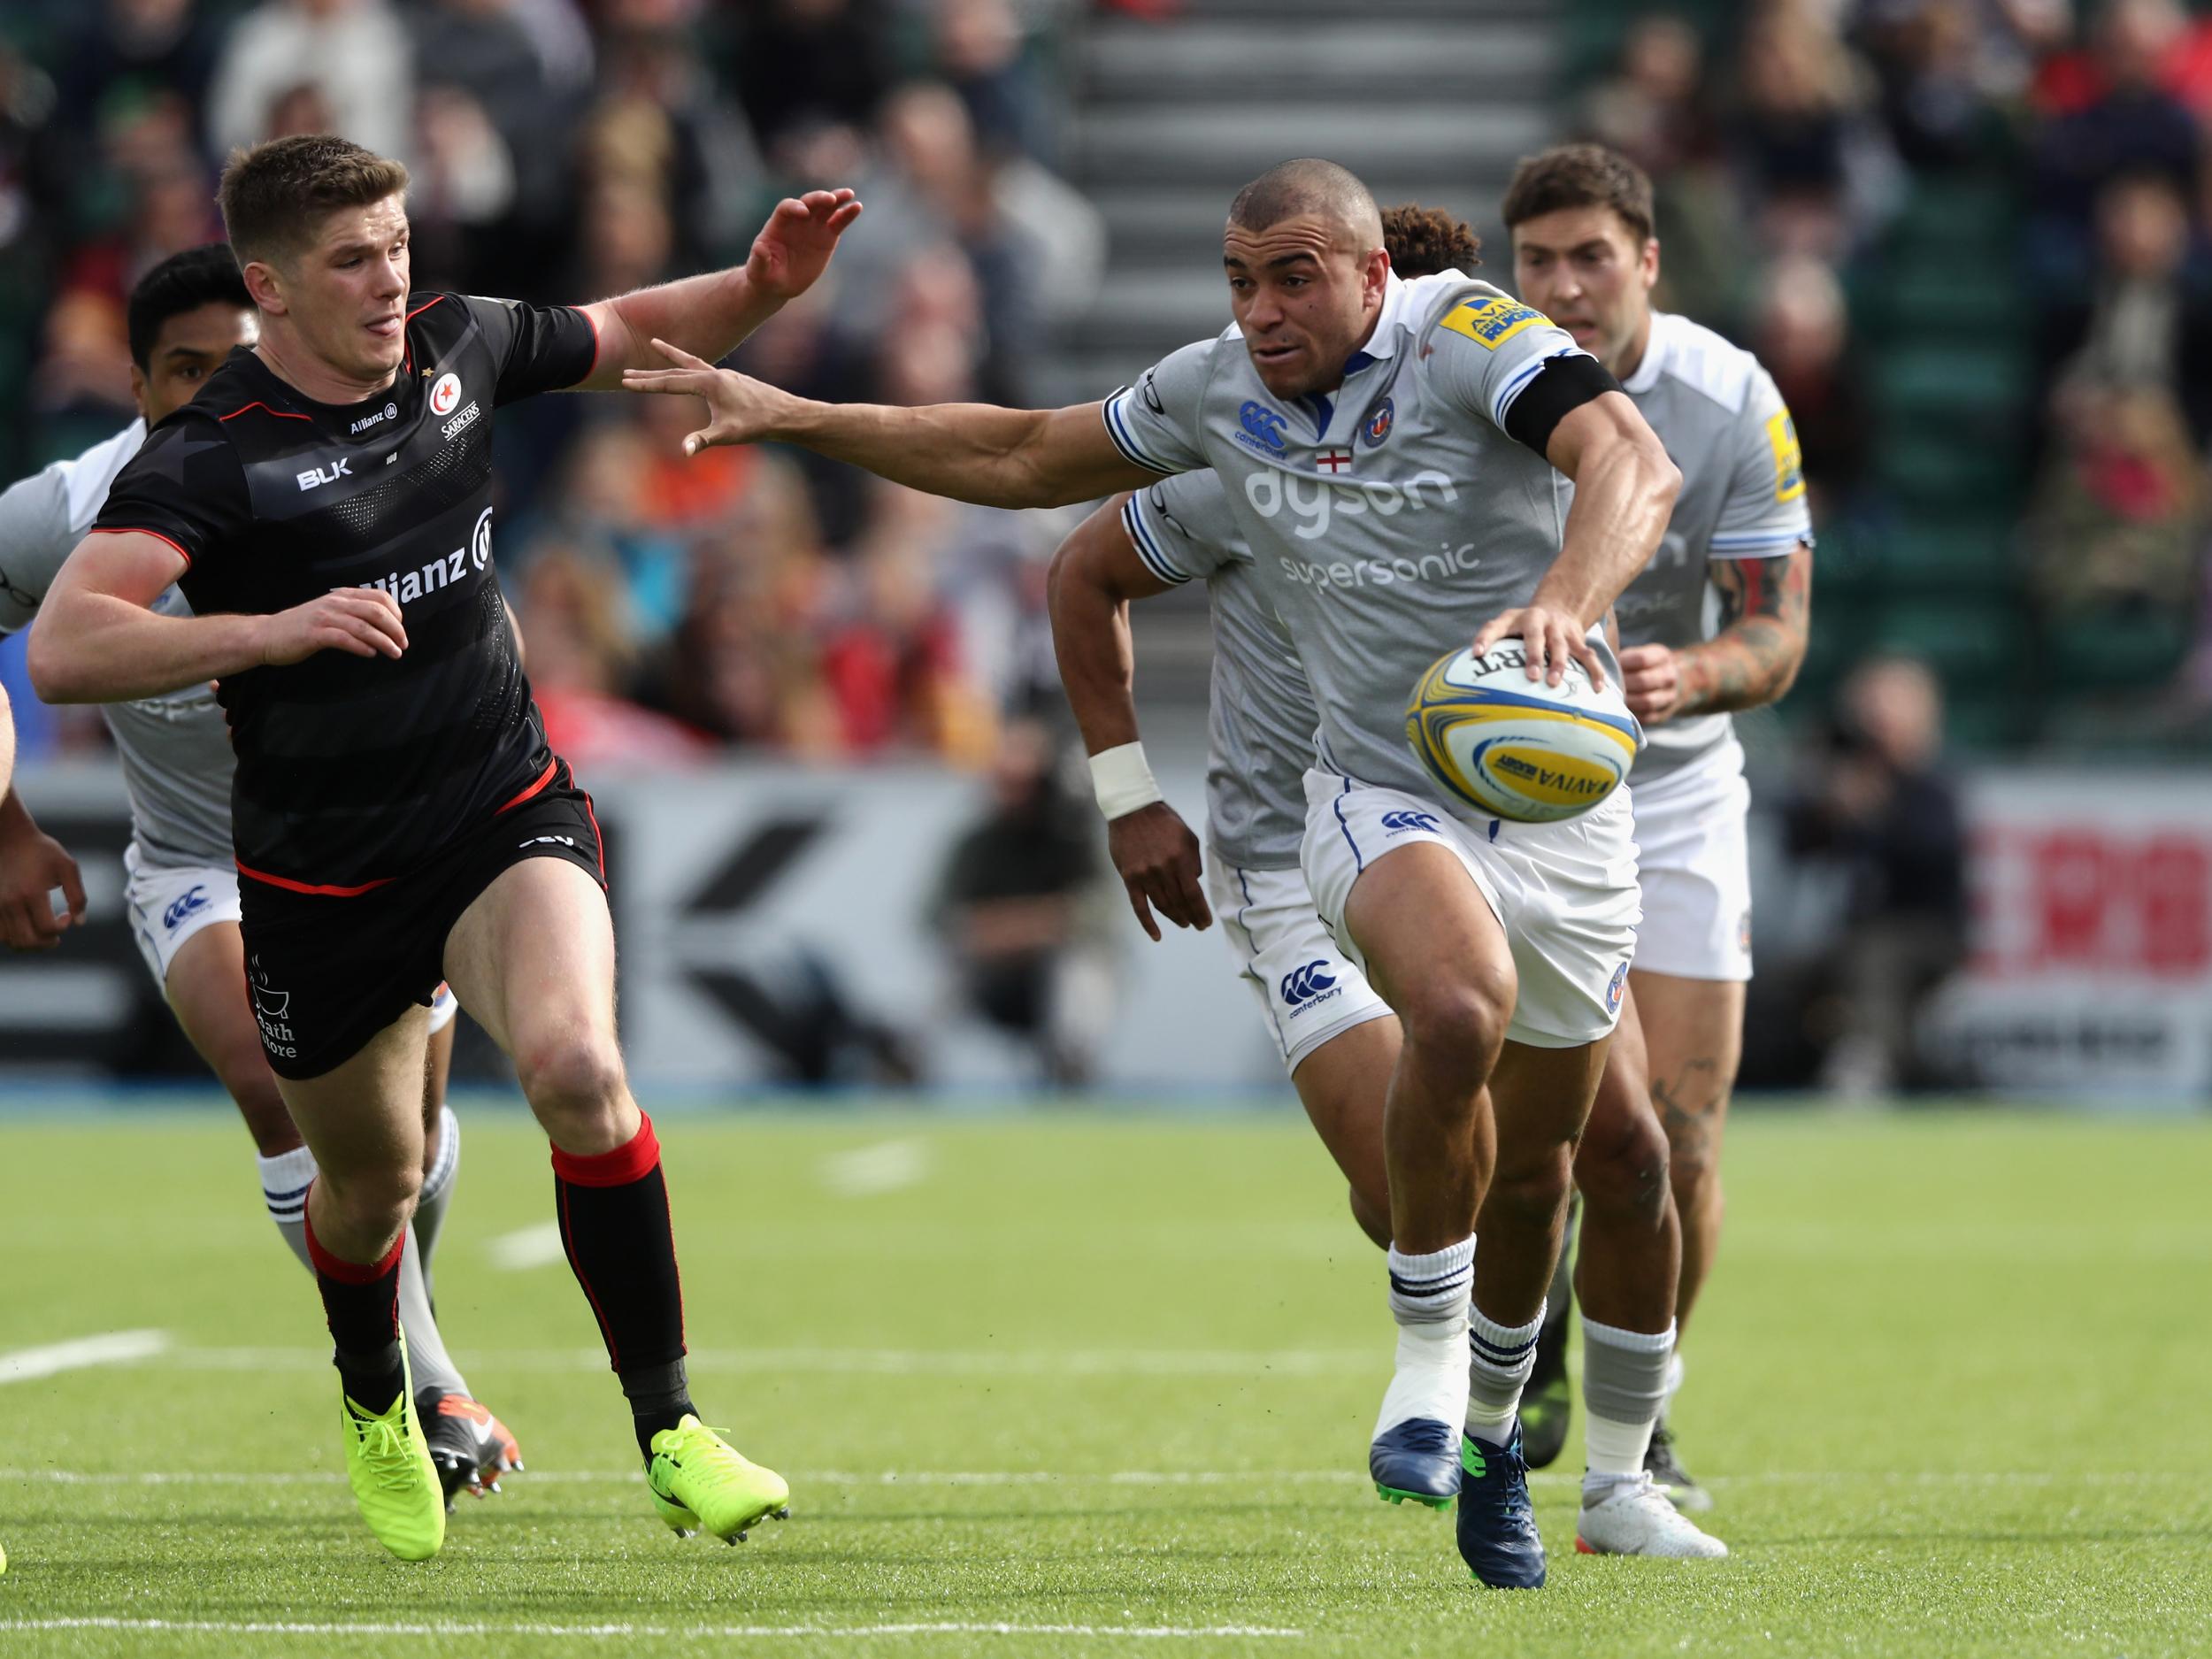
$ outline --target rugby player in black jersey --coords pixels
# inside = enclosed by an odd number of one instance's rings
[[[748,1462],[699,1422],[687,1392],[680,1281],[657,1141],[626,1084],[614,1014],[614,952],[602,844],[590,800],[546,742],[492,568],[491,427],[497,407],[543,391],[617,388],[625,369],[657,365],[656,335],[718,357],[819,275],[860,205],[844,190],[780,204],[742,266],[571,309],[411,290],[405,168],[334,136],[280,138],[232,157],[219,202],[260,325],[257,344],[233,351],[197,399],[155,427],[52,588],[29,641],[32,682],[49,701],[108,702],[216,680],[237,754],[233,818],[251,995],[269,1062],[321,1171],[307,1202],[308,1238],[335,1352],[349,1479],[365,1521],[396,1556],[426,1559],[443,1543],[444,1500],[412,1408],[395,1303],[401,1242],[420,1179],[420,1094],[427,1004],[441,979],[503,1048],[551,1142],[559,1229],[630,1405],[655,1506],[671,1526],[733,1539],[788,1500],[782,1479]],[[166,618],[147,607],[173,582],[195,614]]]

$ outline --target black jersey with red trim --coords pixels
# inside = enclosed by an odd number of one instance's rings
[[[157,426],[111,488],[93,532],[142,531],[169,540],[190,563],[179,584],[195,613],[277,613],[333,589],[367,585],[388,591],[400,604],[409,643],[398,660],[325,649],[300,663],[226,675],[218,687],[238,759],[233,787],[235,855],[242,872],[291,888],[345,894],[411,872],[472,827],[542,784],[554,765],[516,649],[492,560],[491,426],[495,407],[582,380],[595,361],[595,330],[582,311],[445,294],[410,296],[404,363],[390,388],[350,406],[311,401],[246,349],[234,349],[195,400]]]

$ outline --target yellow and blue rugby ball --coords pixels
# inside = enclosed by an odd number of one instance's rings
[[[1552,823],[1576,817],[1605,801],[1625,778],[1642,741],[1641,729],[1614,684],[1595,690],[1581,664],[1570,661],[1559,687],[1525,677],[1526,654],[1520,639],[1508,638],[1480,657],[1466,648],[1440,658],[1419,678],[1407,709],[1408,742],[1427,772],[1454,797],[1494,817],[1522,823]]]

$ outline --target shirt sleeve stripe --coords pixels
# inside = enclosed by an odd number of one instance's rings
[[[1493,421],[1502,429],[1510,405],[1523,389],[1553,358],[1546,357],[1525,366],[1503,387],[1493,400]]]
[[[1141,506],[1141,495],[1133,495],[1123,509],[1123,521],[1141,559],[1153,574],[1173,585],[1180,585],[1193,579],[1191,573],[1179,569],[1161,549],[1150,527],[1145,523]]]
[[[145,535],[166,543],[183,559],[188,572],[194,562],[193,556],[172,537],[159,531],[142,526],[109,526],[94,527],[87,534],[139,534]]]
[[[1107,399],[1102,405],[1103,417],[1110,437],[1119,452],[1134,464],[1164,475],[1174,475],[1179,469],[1164,464],[1147,455],[1137,442],[1121,411],[1122,403],[1131,395],[1126,388]]]

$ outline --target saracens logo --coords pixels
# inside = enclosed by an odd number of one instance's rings
[[[428,406],[433,416],[441,419],[451,414],[459,403],[462,394],[461,383],[457,373],[448,373],[439,376],[429,393]]]

